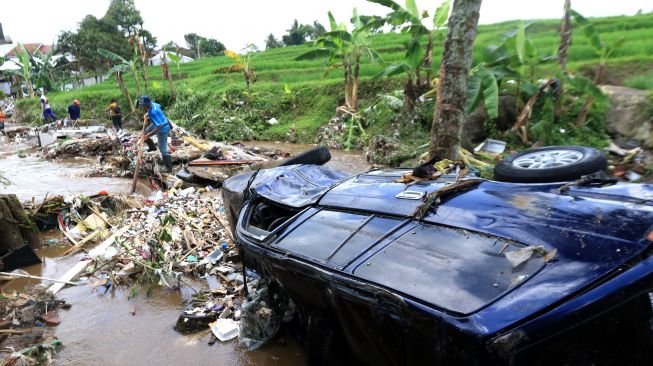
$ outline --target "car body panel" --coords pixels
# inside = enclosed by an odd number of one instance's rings
[[[541,184],[519,184],[484,181],[473,188],[442,198],[420,219],[412,215],[423,201],[396,197],[403,191],[434,192],[457,179],[450,175],[434,181],[408,185],[394,182],[405,170],[388,172],[371,172],[344,180],[324,179],[321,187],[311,187],[310,200],[291,200],[292,204],[305,201],[302,213],[263,240],[254,240],[239,223],[236,236],[252,266],[277,278],[302,307],[325,318],[326,326],[335,321],[358,355],[377,352],[387,358],[369,357],[367,361],[385,364],[405,364],[407,360],[485,363],[497,356],[503,359],[513,357],[501,352],[532,346],[534,334],[543,339],[560,332],[566,321],[593,316],[653,288],[653,276],[645,272],[650,265],[648,236],[653,228],[653,186],[625,184],[600,187],[574,187],[563,183]],[[260,180],[256,185],[256,199],[245,203],[238,222],[246,221],[249,207],[258,199],[284,205],[288,202],[271,185]],[[503,253],[536,246],[552,256],[547,264],[543,253],[537,254],[520,266],[511,267]],[[475,349],[484,354],[474,361],[466,358],[462,349]],[[275,172],[267,172],[266,179],[275,179]],[[618,287],[631,288],[633,292],[620,291]],[[308,192],[301,187],[291,186],[299,192]],[[438,238],[429,244],[429,237]]]

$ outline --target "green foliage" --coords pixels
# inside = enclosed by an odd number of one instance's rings
[[[207,38],[196,34],[197,33],[190,33],[183,36],[185,40],[189,49],[191,49],[195,57],[209,57],[221,55],[227,48],[220,42],[215,39],[211,38]]]
[[[259,93],[250,106],[237,106],[237,102],[244,102],[242,73],[214,74],[217,67],[227,67],[234,62],[223,56],[202,59],[180,65],[179,72],[183,78],[183,84],[175,82],[180,95],[177,104],[170,104],[171,98],[165,89],[152,91],[152,95],[164,108],[167,116],[186,127],[205,136],[215,133],[211,128],[231,128],[233,124],[224,123],[224,118],[235,118],[237,126],[247,127],[257,139],[287,139],[289,129],[296,128],[298,142],[313,143],[320,128],[332,118],[337,107],[343,103],[341,70],[325,69],[323,58],[294,61],[296,57],[312,49],[311,44],[258,51],[255,56],[257,83],[252,86],[252,92]],[[591,22],[604,40],[611,42],[622,36],[629,40],[608,62],[605,77],[618,82],[628,76],[645,73],[653,67],[653,55],[649,50],[653,49],[653,14],[644,14],[639,16],[592,18]],[[80,99],[82,103],[82,118],[96,118],[110,125],[107,114],[103,112],[112,97],[121,100],[123,112],[129,109],[114,79],[70,92],[53,92],[47,95],[56,115],[65,115],[65,109],[72,99]],[[362,58],[360,66],[360,111],[364,110],[376,102],[379,94],[391,94],[394,90],[402,89],[405,83],[404,77],[392,77],[374,81],[373,77],[385,69],[381,64]],[[569,51],[569,71],[576,75],[590,76],[599,58],[582,30],[576,26],[572,46]],[[531,38],[535,48],[545,56],[558,48],[560,20],[541,20],[532,23],[526,27],[527,38]],[[370,34],[370,45],[389,63],[401,63],[406,53],[405,44],[411,40],[408,33]],[[426,143],[433,110],[433,102],[418,103],[417,117],[399,132],[402,143]],[[519,21],[480,25],[475,47],[474,64],[478,65],[482,61],[485,48],[489,45],[498,43],[506,33],[519,27]],[[380,112],[363,125],[369,136],[380,135],[393,136],[396,125],[396,112],[390,110],[387,114]],[[25,98],[17,101],[17,118],[24,123],[40,123],[42,119],[37,100]],[[556,75],[558,66],[553,63],[544,63],[535,66],[536,75],[545,79]],[[148,67],[150,79],[163,83],[160,67]],[[284,83],[294,92],[298,92],[294,112],[284,89]],[[441,44],[435,42],[433,66],[437,67],[442,49]],[[249,132],[240,133],[235,127],[233,132],[224,135],[244,137]],[[125,84],[132,91],[135,87],[133,80],[125,77]],[[538,111],[529,124],[542,120]],[[273,117],[279,120],[278,124],[270,125],[266,122]],[[500,91],[514,91],[502,82]],[[93,58],[99,60],[96,49],[92,48]],[[570,109],[571,119],[575,119],[574,109]],[[501,70],[493,70],[497,79]],[[426,38],[420,43],[426,47]],[[590,113],[597,110],[595,105]]]
[[[576,118],[580,112],[584,101],[583,94],[573,94],[565,97],[563,103],[568,110],[557,122],[554,122],[553,113],[554,103],[551,98],[545,98],[535,110],[530,125],[530,131],[533,139],[541,142],[543,146],[558,145],[576,145],[591,146],[599,148],[605,147],[609,138],[605,131],[605,115],[610,105],[607,98],[596,100],[591,106],[586,123],[582,126],[576,127]]]
[[[266,50],[272,49],[279,48],[283,47],[283,45],[280,41],[275,38],[274,34],[270,33],[266,39],[265,42],[266,46]]]
[[[646,73],[635,75],[627,78],[624,83],[626,86],[639,89],[648,90],[653,90],[653,71],[651,71]]]
[[[326,31],[325,27],[317,21],[312,24],[301,24],[295,19],[291,26],[282,37],[282,43],[286,46],[301,45],[311,40],[315,40],[324,34]],[[267,40],[270,40],[269,36]]]
[[[385,18],[386,23],[402,27],[401,32],[409,34],[409,40],[405,46],[406,53],[400,63],[391,63],[386,69],[376,77],[387,77],[406,73],[409,79],[406,85],[406,96],[412,99],[418,97],[412,93],[414,84],[421,84],[419,73],[425,69],[430,72],[432,67],[432,52],[435,40],[443,33],[451,5],[451,0],[444,0],[435,11],[430,25],[424,24],[423,20],[429,17],[428,11],[420,12],[414,0],[406,0],[406,6],[403,7],[392,0],[367,0],[385,6],[392,10]],[[427,46],[423,48],[424,37],[428,38]],[[426,85],[430,85],[431,80],[426,80]]]

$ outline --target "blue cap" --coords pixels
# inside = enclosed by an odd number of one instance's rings
[[[142,106],[150,106],[151,104],[151,98],[148,96],[142,96],[139,100],[139,105]]]

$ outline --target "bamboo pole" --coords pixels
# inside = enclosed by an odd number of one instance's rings
[[[26,274],[16,273],[4,272],[0,272],[0,275],[15,278],[22,278],[35,279],[54,282],[72,285],[77,285],[77,283],[48,278],[37,276]]]
[[[147,117],[144,116],[143,122],[142,133],[138,143],[138,150],[136,163],[131,191],[131,195],[135,193],[138,177],[142,155],[142,146],[144,142],[145,138],[145,133],[147,122]]]

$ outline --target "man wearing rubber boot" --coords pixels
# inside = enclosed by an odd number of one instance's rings
[[[166,173],[170,173],[172,170],[172,160],[167,148],[167,141],[171,128],[169,121],[163,113],[159,104],[152,101],[149,96],[142,96],[139,101],[139,105],[146,111],[144,118],[153,123],[147,127],[145,137],[146,142],[148,146],[154,145],[150,138],[156,134],[158,147],[165,167],[161,168],[160,171]]]

